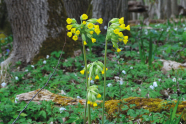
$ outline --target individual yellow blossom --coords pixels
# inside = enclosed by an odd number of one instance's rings
[[[120,28],[125,29],[125,24],[121,24],[120,27]]]
[[[106,72],[108,69],[109,68],[106,68]]]
[[[117,52],[120,52],[121,51],[118,47],[117,50]]]
[[[99,31],[101,30],[97,28],[93,30],[95,31],[97,35],[99,35],[101,31]]]
[[[68,23],[66,24],[71,24],[72,23],[72,19],[68,18],[67,18],[66,22]]]
[[[75,35],[71,38],[75,41],[78,40],[78,39],[77,35]]]
[[[80,33],[79,29],[78,31],[77,29],[76,34],[79,35]]]
[[[104,19],[101,18],[97,19],[97,22],[100,24],[104,23],[103,22],[103,20]]]
[[[95,103],[94,101],[93,106],[96,107],[97,105],[96,101]]]
[[[72,27],[72,25],[67,25],[66,27],[69,31]]]
[[[90,79],[91,80],[92,80],[91,76]],[[89,78],[88,79],[89,81]]]
[[[114,45],[113,46],[114,48]]]
[[[126,39],[123,40],[124,44],[127,44],[128,40],[124,40]]]
[[[73,36],[72,35],[72,32],[68,32],[67,35],[69,37]]]
[[[98,28],[99,30],[99,25],[94,25],[94,28]]]
[[[101,94],[97,94],[97,98],[101,98]]]
[[[87,104],[91,104],[91,101],[88,100]]]
[[[73,33],[77,32],[76,31],[76,28],[72,28],[71,31]]]
[[[104,71],[102,71],[102,74],[104,74]]]
[[[84,26],[86,23],[86,21],[83,21]]]
[[[119,24],[124,24],[124,17],[123,17],[119,19]]]
[[[93,27],[93,23],[89,23],[88,26],[89,29],[92,29]]]
[[[82,18],[84,20],[88,19],[88,17],[85,13],[84,15],[83,13]]]
[[[92,43],[95,43],[96,41],[96,39],[94,38],[90,38],[92,39]]]
[[[87,43],[88,42],[84,41],[84,45],[87,45]]]
[[[88,32],[91,34],[93,34],[93,31]]]
[[[122,40],[120,37],[119,39],[120,43]]]
[[[120,33],[119,32],[119,29],[115,29],[114,32],[116,34]]]
[[[124,33],[120,32],[117,34],[121,37],[124,35],[122,34]]]
[[[99,79],[99,77],[100,76],[96,75],[95,79]]]
[[[129,24],[127,27],[124,28],[130,31],[130,26]]]
[[[128,36],[126,36],[122,37],[126,40],[128,40]]]
[[[86,70],[82,70],[79,72],[83,75],[85,71]]]

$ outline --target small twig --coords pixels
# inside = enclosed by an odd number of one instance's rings
[[[55,72],[59,64],[60,60],[62,56],[62,52],[61,54],[60,57],[56,66],[53,73],[52,74],[49,78],[46,84],[35,94],[25,107],[19,114],[18,116],[12,124],[16,124],[15,123],[18,119],[21,114],[27,107],[30,103],[43,88],[44,90],[44,87],[46,87],[49,81]],[[63,52],[64,47],[66,43],[66,32],[65,34],[65,42],[63,46],[62,50]]]

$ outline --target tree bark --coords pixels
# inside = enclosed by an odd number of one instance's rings
[[[65,31],[66,25],[66,18],[67,18],[63,2],[62,0],[41,0],[43,1],[37,0],[7,0],[5,1],[7,8],[9,21],[11,24],[13,35],[13,49],[8,59],[1,63],[1,67],[7,67],[10,63],[15,64],[15,62],[20,61],[22,62],[22,66],[24,66],[31,63],[31,62],[36,61],[42,58],[46,57],[46,55],[50,55],[51,52],[56,51],[62,50],[66,33]],[[70,55],[70,53],[66,52],[67,51],[72,50],[72,52],[76,48],[72,46],[77,46],[77,41],[76,43],[72,41],[72,39],[67,37],[67,43],[64,50],[66,53],[65,55]]]
[[[90,4],[91,0],[63,0],[67,15],[69,18],[74,18],[76,19],[79,24],[80,22],[80,16],[84,13],[86,13]]]
[[[92,0],[92,7],[93,5],[92,13],[92,17],[95,18],[103,18],[103,23],[104,24],[100,25],[100,30],[104,33],[106,33],[106,30],[104,30],[104,26],[107,26],[109,21],[113,18],[117,18],[124,17],[125,21],[126,26],[127,25],[128,17],[127,12],[128,14],[128,0],[116,0],[118,1],[114,0]]]
[[[175,17],[178,16],[179,12],[178,14],[178,5],[177,0],[171,0],[171,17]]]
[[[167,19],[169,19],[171,15],[171,0],[164,0],[166,1],[165,4],[165,10]]]

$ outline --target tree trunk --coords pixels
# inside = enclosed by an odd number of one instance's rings
[[[178,14],[178,5],[177,0],[171,0],[171,17],[175,17],[178,16],[179,12]]]
[[[158,19],[163,19],[163,0],[156,0],[155,9],[156,7],[156,12]]]
[[[127,24],[128,18],[128,14],[127,16],[128,10],[128,0],[92,0],[92,7],[93,5],[92,14],[92,18],[103,18],[103,23],[104,24],[100,25],[100,30],[104,33],[106,33],[106,30],[104,30],[104,26],[107,26],[109,21],[113,18],[117,18],[124,17],[125,21],[125,24]]]
[[[64,30],[66,27],[66,15],[63,3],[61,0],[41,0],[43,1],[37,0],[6,0],[5,2],[7,6],[8,13],[8,17],[11,24],[13,35],[13,49],[8,59],[1,63],[1,67],[7,67],[7,65],[11,63],[14,65],[16,61],[21,61],[23,66],[24,66],[32,62],[33,59],[38,60],[41,58],[45,57],[54,51],[58,51],[62,49],[64,42],[66,32]],[[67,37],[67,43],[65,47],[64,51],[76,49],[72,46],[78,46],[71,40],[72,39]],[[67,52],[65,55],[71,54]]]
[[[185,10],[186,8],[186,1],[185,0],[181,0],[180,4],[184,7]]]
[[[169,19],[171,15],[171,0],[164,0],[166,1],[165,4],[165,10],[167,19]]]
[[[84,13],[86,13],[90,4],[90,1],[92,0],[63,0],[67,15],[69,18],[74,18],[76,19],[79,24],[80,22],[80,16]]]

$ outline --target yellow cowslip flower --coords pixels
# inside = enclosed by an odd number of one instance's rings
[[[69,31],[72,27],[72,25],[67,25],[66,27]]]
[[[125,29],[130,31],[130,26],[129,24],[126,28],[125,26]]]
[[[99,77],[100,76],[96,75],[95,79],[99,79]]]
[[[119,19],[119,24],[124,24],[124,17],[123,17]]]
[[[126,40],[128,40],[128,36],[126,36],[122,37]]]
[[[90,79],[91,80],[92,80],[91,76]],[[88,79],[89,81],[89,78]]]
[[[120,33],[119,32],[119,29],[115,29],[114,32],[116,34]]]
[[[101,94],[97,94],[97,98],[101,98]]]
[[[73,33],[77,32],[76,31],[76,28],[72,28],[71,31]]]
[[[106,72],[108,69],[109,68],[106,68]]]
[[[77,35],[75,35],[71,38],[75,41],[78,40],[78,39]]]
[[[93,106],[96,107],[97,105],[96,101],[95,103],[94,101]]]
[[[88,26],[89,29],[92,29],[93,27],[93,23],[89,23]]]
[[[121,37],[123,37],[123,33],[121,32],[120,32],[117,34]]]
[[[124,40],[126,39],[123,40],[124,44],[127,44],[128,40]]]
[[[125,29],[125,24],[121,24],[120,27],[120,28]]]
[[[87,45],[87,43],[88,42],[84,41],[84,45]]]
[[[121,51],[118,47],[117,50],[118,53]]]
[[[76,34],[79,35],[80,33],[79,29],[78,31],[77,29]]]
[[[119,39],[120,43],[122,40],[120,37]]]
[[[84,26],[86,23],[86,21],[83,21]]]
[[[103,20],[104,19],[101,18],[97,19],[97,22],[100,24],[104,23],[103,22]]]
[[[114,48],[114,45],[113,46]]]
[[[72,32],[68,32],[67,35],[69,37],[73,36],[72,35]]]
[[[94,28],[98,28],[99,30],[99,25],[94,25]]]
[[[92,39],[92,43],[95,43],[96,41],[96,39],[94,38],[90,38]]]
[[[84,20],[88,19],[88,17],[85,13],[84,15],[83,13],[82,18]]]
[[[104,74],[104,71],[102,71],[102,74]]]
[[[85,71],[86,70],[82,70],[79,72],[83,75]]]
[[[93,30],[95,31],[97,35],[99,35],[101,31],[99,31],[101,30],[97,28]]]
[[[88,32],[91,34],[93,34],[93,31]]]
[[[88,100],[87,104],[91,104],[91,101]]]
[[[72,19],[68,18],[67,18],[66,22],[68,23],[66,24],[71,24],[72,23]]]

